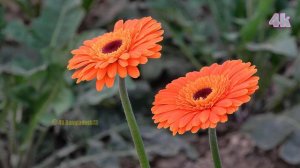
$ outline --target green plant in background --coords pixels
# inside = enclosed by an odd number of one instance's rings
[[[56,159],[67,159],[61,163],[62,167],[81,163],[80,158],[68,161],[68,156],[86,146],[88,151],[87,160],[98,161],[105,165],[105,159],[110,164],[120,157],[129,156],[134,156],[128,141],[128,135],[118,135],[125,131],[123,123],[119,121],[121,117],[117,115],[109,114],[109,119],[107,118],[108,114],[100,114],[101,121],[100,126],[104,131],[95,135],[86,135],[88,132],[95,132],[90,129],[84,129],[60,128],[60,132],[70,130],[70,143],[56,153],[54,143],[55,139],[49,136],[49,131],[53,127],[52,120],[62,117],[71,110],[76,118],[77,111],[87,111],[94,112],[96,105],[114,96],[117,92],[116,86],[109,90],[105,89],[99,94],[95,93],[94,86],[90,84],[74,87],[65,68],[69,55],[70,49],[77,47],[85,40],[103,34],[104,30],[98,29],[90,30],[75,34],[85,14],[82,5],[87,8],[92,1],[83,3],[79,0],[56,1],[48,0],[43,2],[41,8],[35,10],[41,12],[38,17],[28,14],[32,20],[29,25],[25,25],[22,20],[14,20],[4,23],[2,8],[0,13],[1,21],[1,35],[5,35],[5,40],[12,43],[4,43],[0,37],[2,45],[0,51],[1,92],[0,96],[1,102],[1,129],[6,135],[0,144],[1,156],[1,166],[6,167],[30,167],[34,166],[39,167],[51,166],[58,164]],[[148,131],[144,135],[147,141],[147,148],[152,152],[170,156],[175,155],[184,149],[193,156],[195,155],[186,142],[175,140],[166,135],[158,133],[150,128],[143,128]],[[166,146],[166,144],[156,145],[160,139],[165,139],[176,147],[169,150],[162,150],[161,146]],[[22,7],[30,5],[28,1],[17,1],[24,13],[30,12]],[[111,137],[111,142],[105,145],[100,141],[106,137]],[[128,89],[131,90],[135,85],[128,79]],[[84,112],[86,116],[92,117],[90,113]],[[8,151],[2,144],[8,144]],[[106,106],[112,103],[109,99]],[[99,141],[97,147],[95,141]]]
[[[260,79],[260,91],[255,98],[256,103],[245,106],[243,110],[255,111],[256,117],[250,117],[244,128],[252,136],[259,147],[269,150],[279,147],[279,155],[286,161],[292,164],[298,164],[298,148],[297,127],[293,124],[286,124],[291,112],[297,108],[300,101],[299,95],[300,63],[299,48],[300,26],[300,5],[299,1],[271,0],[262,1],[258,0],[212,0],[190,0],[182,1],[150,0],[139,2],[114,3],[114,8],[107,8],[110,16],[104,19],[98,17],[98,22],[91,19],[90,15],[103,16],[98,8],[102,5],[98,0],[68,0],[64,1],[52,0],[38,1],[37,5],[24,0],[12,1],[6,1],[11,3],[16,2],[20,10],[19,20],[14,19],[4,20],[8,6],[1,1],[0,18],[0,120],[1,127],[0,154],[0,161],[8,168],[6,156],[10,155],[12,165],[20,164],[20,154],[24,155],[22,161],[31,162],[26,166],[47,167],[70,167],[92,161],[104,167],[109,166],[118,167],[117,163],[121,157],[134,157],[133,152],[130,146],[128,131],[123,123],[118,100],[114,96],[118,91],[116,87],[110,90],[104,90],[101,95],[94,92],[94,85],[90,84],[75,87],[69,78],[70,74],[65,71],[65,65],[68,58],[70,49],[77,47],[85,40],[103,33],[102,28],[111,27],[116,18],[137,17],[151,14],[163,23],[166,34],[164,44],[164,56],[161,61],[151,61],[141,68],[142,77],[134,84],[129,84],[129,95],[132,87],[138,92],[149,95],[144,97],[132,93],[137,111],[138,121],[148,123],[144,118],[150,113],[144,109],[153,102],[147,97],[153,97],[153,93],[165,83],[194,69],[199,69],[201,65],[205,65],[223,60],[240,58],[246,61],[251,61],[258,67]],[[146,149],[150,151],[151,156],[156,155],[167,157],[176,156],[182,149],[192,160],[198,156],[195,150],[185,141],[179,138],[174,139],[166,133],[158,132],[150,124],[145,126],[142,136],[145,140]],[[76,128],[52,127],[51,119],[63,118],[67,116],[81,119],[86,117],[99,119],[99,128]],[[292,28],[280,29],[274,29],[267,24],[274,12],[284,12],[291,17]],[[271,146],[265,147],[264,143],[269,142],[269,137],[261,136],[261,140],[256,138],[260,128],[281,130],[287,127],[289,131],[278,138]],[[75,158],[70,156],[83,150],[87,151]],[[297,117],[293,115],[291,123],[299,123]],[[252,125],[256,121],[262,124],[259,128]],[[33,142],[36,147],[29,151],[29,145]],[[79,25],[84,22],[90,22],[87,27]],[[10,146],[10,153],[6,153],[6,146]],[[236,115],[239,120],[244,120],[242,116]],[[156,66],[156,71],[151,71],[152,66]],[[108,154],[99,156],[103,151]],[[99,20],[106,20],[100,24]],[[104,131],[99,134],[94,132]],[[65,142],[61,144],[56,141]]]
[[[77,79],[76,83],[83,81],[90,81],[95,78],[96,82],[96,90],[101,93],[105,85],[108,88],[112,88],[117,75],[119,77],[119,90],[120,98],[126,119],[140,164],[141,168],[149,168],[150,166],[145,149],[139,128],[136,121],[128,95],[125,80],[126,77],[137,78],[140,76],[138,65],[147,63],[149,58],[160,58],[162,46],[157,43],[162,41],[164,32],[161,27],[161,24],[150,16],[137,19],[125,20],[120,20],[115,23],[113,31],[106,33],[85,41],[83,43],[80,47],[71,51],[73,56],[69,61],[67,67],[70,70],[75,70],[72,76],[73,79]]]
[[[8,137],[7,143],[9,143],[9,154],[15,158],[6,163],[13,166],[21,165],[26,167],[31,165],[30,161],[35,157],[33,149],[39,147],[35,145],[36,131],[42,132],[46,133],[47,129],[51,124],[51,119],[46,119],[49,110],[51,109],[52,117],[58,117],[72,106],[74,97],[70,87],[70,83],[64,79],[65,70],[64,66],[67,58],[68,46],[74,40],[76,31],[84,16],[84,12],[81,8],[81,1],[68,0],[61,3],[61,1],[45,1],[42,8],[41,15],[37,18],[33,20],[30,26],[26,26],[19,20],[9,21],[3,31],[7,39],[18,42],[18,45],[2,45],[1,50],[1,73],[3,97],[3,103],[1,128],[3,128],[5,119],[8,118],[8,127],[6,128]],[[40,135],[36,141],[42,143],[44,136]],[[42,128],[39,124],[43,124]],[[23,115],[27,118],[22,117]]]
[[[198,69],[201,62],[207,64],[213,60],[233,58],[241,58],[245,60],[253,61],[258,68],[261,77],[260,88],[260,93],[255,102],[261,101],[263,104],[255,103],[250,111],[256,111],[259,113],[267,113],[249,119],[244,127],[246,131],[256,141],[258,146],[265,150],[273,149],[284,142],[280,150],[279,155],[286,161],[291,164],[299,164],[300,154],[297,129],[300,122],[295,105],[299,104],[299,94],[294,94],[299,92],[299,68],[300,64],[299,45],[299,20],[300,2],[290,3],[287,1],[276,0],[256,1],[258,0],[246,1],[234,1],[229,0],[215,1],[188,1],[189,3],[178,1],[170,4],[165,0],[150,1],[154,13],[163,20],[174,42],[182,52],[193,64]],[[285,29],[275,29],[268,25],[268,22],[274,12],[286,12],[291,18],[292,27]],[[281,119],[288,114],[293,114],[291,119]]]
[[[300,99],[299,94],[294,94],[300,91],[299,74],[299,62],[300,58],[299,51],[299,46],[297,46],[297,42],[299,42],[299,10],[300,4],[299,2],[291,8],[279,9],[276,11],[287,12],[291,17],[292,29],[274,30],[266,40],[263,40],[259,43],[250,43],[245,47],[249,50],[260,55],[265,54],[269,60],[273,62],[274,70],[269,71],[269,78],[264,87],[268,90],[264,94],[269,97],[264,101],[266,105],[261,108],[260,112],[266,114],[261,114],[249,119],[243,128],[255,141],[258,147],[264,150],[271,150],[281,145],[279,152],[279,156],[288,163],[296,165],[300,163],[300,150],[299,132],[300,116],[298,104]],[[284,69],[281,69],[287,64],[291,64]],[[277,1],[277,4],[285,2]],[[261,59],[263,64],[266,62]],[[257,62],[261,60],[258,58]]]
[[[244,126],[244,130],[248,132],[255,141],[258,147],[264,150],[270,150],[280,146],[279,152],[279,156],[284,160],[291,164],[296,165],[300,163],[300,151],[299,153],[300,147],[299,139],[300,133],[300,114],[299,112],[300,106],[298,105],[294,107],[278,114],[273,114],[271,113],[258,115],[249,120]]]
[[[266,102],[265,110],[267,113],[258,115],[252,118],[244,124],[243,128],[255,141],[258,147],[264,150],[270,150],[280,146],[279,152],[279,156],[288,163],[296,165],[300,163],[300,154],[299,150],[300,145],[299,140],[300,116],[299,107],[300,95],[295,93],[299,92],[300,87],[299,74],[299,64],[300,58],[298,55],[296,59],[293,63],[288,70],[282,75],[275,74],[272,79],[273,86],[271,94]]]

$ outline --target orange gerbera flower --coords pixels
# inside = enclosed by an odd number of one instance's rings
[[[113,32],[106,33],[93,39],[84,41],[83,45],[71,52],[74,56],[69,60],[68,69],[70,70],[74,69],[76,70],[72,77],[73,79],[77,79],[77,83],[84,81],[88,81],[96,79],[96,90],[101,91],[104,85],[108,87],[113,87],[115,77],[117,74],[124,79],[128,75],[134,78],[139,77],[140,73],[137,67],[140,64],[145,64],[149,58],[160,58],[160,51],[162,47],[156,43],[162,41],[163,30],[161,30],[161,24],[150,17],[145,17],[141,19],[126,20],[128,21],[119,20],[115,25]]]
[[[250,96],[259,88],[258,83],[259,77],[253,76],[257,71],[257,69],[249,63],[244,63],[240,60],[233,60],[231,61],[227,61],[221,65],[215,64],[208,67],[203,67],[200,71],[196,71],[188,73],[183,77],[174,80],[169,84],[155,96],[155,100],[153,104],[152,110],[154,122],[158,123],[158,128],[170,128],[174,136],[177,133],[182,134],[187,131],[195,133],[200,129],[215,128],[219,122],[223,123],[228,120],[228,115],[234,113],[242,104],[247,102],[250,100]]]

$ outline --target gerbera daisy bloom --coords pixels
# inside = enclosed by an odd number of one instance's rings
[[[177,133],[182,134],[188,131],[195,133],[200,129],[215,128],[218,123],[225,123],[228,119],[228,115],[236,112],[239,107],[250,100],[250,96],[259,88],[258,83],[259,77],[253,76],[257,71],[256,67],[250,63],[244,63],[240,60],[233,60],[231,61],[227,61],[221,65],[217,64],[216,63],[208,67],[204,67],[199,71],[187,73],[185,77],[181,77],[173,81],[169,84],[155,96],[155,100],[153,104],[152,110],[154,122],[158,124],[158,128],[169,128],[175,136]]]
[[[89,40],[84,41],[82,46],[72,51],[73,57],[69,60],[68,69],[71,70],[76,70],[72,76],[73,79],[77,79],[77,83],[84,81],[88,81],[96,79],[96,89],[100,92],[105,84],[109,88],[113,86],[115,78],[117,74],[122,78],[124,78],[128,75],[134,78],[139,77],[140,73],[137,67],[138,65],[147,63],[149,58],[160,58],[161,45],[157,44],[158,42],[162,41],[163,30],[161,30],[161,24],[150,17],[145,17],[143,18],[124,21],[120,20],[115,23],[113,32],[106,33],[102,35]]]

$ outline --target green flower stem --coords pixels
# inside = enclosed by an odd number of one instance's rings
[[[127,121],[134,143],[139,159],[141,167],[142,168],[150,168],[146,153],[144,147],[141,135],[135,118],[131,105],[127,92],[126,86],[125,83],[125,79],[121,78],[119,78],[119,91],[122,104]]]
[[[222,165],[219,153],[218,143],[217,140],[216,129],[214,128],[209,128],[209,137],[210,147],[212,155],[213,160],[214,162],[215,168],[222,168]]]

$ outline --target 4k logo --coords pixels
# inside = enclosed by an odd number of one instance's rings
[[[271,25],[276,28],[280,27],[281,28],[291,27],[290,21],[290,17],[288,15],[287,17],[285,13],[274,13],[272,17],[269,22],[269,25]]]

